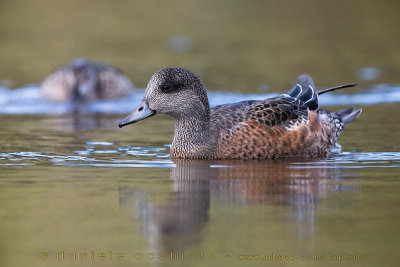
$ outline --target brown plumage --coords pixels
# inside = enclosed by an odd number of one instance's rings
[[[83,58],[76,58],[67,65],[59,68],[49,75],[41,84],[41,91],[44,96],[54,101],[60,102],[71,101],[77,103],[82,103],[99,100],[107,100],[128,97],[132,92],[133,86],[129,78],[125,76],[122,72],[111,66],[104,64],[90,61]]]
[[[286,94],[263,100],[250,100],[232,104],[221,105],[210,109],[206,91],[199,78],[190,71],[179,68],[168,68],[155,73],[147,86],[143,104],[126,118],[120,122],[120,127],[133,123],[158,113],[171,115],[175,121],[175,133],[170,155],[175,158],[206,159],[260,159],[286,157],[320,157],[328,155],[336,145],[337,139],[345,124],[354,120],[360,115],[361,109],[357,110],[351,108],[336,112],[331,112],[319,109],[318,102],[318,94],[311,78],[307,75],[300,75],[296,85]]]

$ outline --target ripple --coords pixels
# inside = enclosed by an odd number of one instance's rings
[[[23,165],[31,165],[48,164],[60,166],[105,167],[147,167],[151,168],[158,167],[170,168],[175,166],[169,158],[168,147],[155,147],[151,148],[145,147],[121,147],[115,146],[113,142],[93,141],[86,142],[86,146],[82,147],[82,150],[73,151],[72,155],[56,153],[50,153],[30,151],[25,151],[5,153],[0,153],[0,165],[14,166]],[[109,149],[104,149],[106,147]]]
[[[171,161],[167,144],[162,147],[118,147],[112,142],[102,142],[94,141],[92,142],[87,142],[85,147],[81,150],[74,151],[70,154],[50,153],[30,151],[25,151],[5,153],[0,153],[0,165],[5,166],[16,166],[48,164],[60,166],[99,167],[152,168],[172,168],[176,165]],[[334,168],[351,168],[355,169],[364,168],[396,168],[400,167],[400,152],[344,152],[339,154],[335,154],[327,158],[314,161],[304,160],[298,159],[289,163],[288,168],[310,169],[317,168],[323,168],[327,169]],[[225,163],[221,165],[215,160],[210,166],[216,168],[223,168],[235,166]],[[104,149],[105,146],[110,149]]]
[[[292,166],[289,168],[305,168],[305,166],[308,168],[338,168],[338,164],[342,168],[389,168],[387,167],[395,168],[400,167],[400,152],[342,152],[342,153],[334,155],[326,159],[323,159],[316,162],[297,162],[292,164],[296,166]]]
[[[86,145],[96,146],[97,145],[110,146],[115,144],[112,142],[105,142],[93,141],[91,142],[86,142]]]

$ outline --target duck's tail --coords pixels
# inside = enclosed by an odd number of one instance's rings
[[[297,78],[296,83],[293,87],[288,93],[290,96],[295,97],[300,99],[300,97],[306,98],[309,97],[314,98],[316,93],[316,95],[321,95],[328,92],[334,91],[340,89],[353,87],[357,85],[356,83],[347,84],[328,88],[319,90],[317,91],[312,78],[308,75],[306,74],[302,74]]]
[[[346,84],[316,91],[314,83],[310,76],[306,74],[302,74],[297,78],[296,83],[292,88],[287,94],[300,100],[304,102],[308,106],[310,110],[318,111],[319,109],[318,96],[325,93],[340,89],[352,87],[356,86],[358,84]],[[352,107],[334,113],[338,119],[339,119],[345,124],[351,122],[360,116],[362,109],[356,109]]]
[[[353,121],[359,117],[362,112],[362,110],[361,108],[356,110],[354,106],[349,108],[335,112],[333,113],[339,118],[340,118],[344,125]]]
[[[356,83],[351,83],[353,84],[348,84],[332,87],[320,90],[317,91],[318,96],[319,95],[329,92],[339,89],[353,87],[357,85]]]

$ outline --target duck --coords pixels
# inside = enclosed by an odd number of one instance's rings
[[[124,75],[121,71],[107,64],[95,62],[82,58],[76,58],[68,64],[57,69],[43,80],[40,86],[42,95],[51,100],[57,102],[63,102],[70,101],[74,103],[86,103],[94,101],[103,100],[121,99],[130,96],[134,87],[129,78]]]
[[[311,77],[305,74],[299,76],[294,86],[287,92],[278,96],[262,100],[247,100],[236,103],[224,104],[211,108],[209,103],[206,89],[199,77],[192,72],[183,68],[166,68],[158,71],[151,77],[146,88],[142,104],[118,124],[120,128],[145,119],[157,114],[167,114],[174,119],[175,128],[173,141],[170,150],[171,158],[176,159],[271,159],[289,157],[325,157],[329,155],[338,147],[337,140],[345,125],[353,121],[360,116],[362,109],[348,108],[336,112],[332,112],[319,108],[318,95],[342,88],[354,86],[355,84],[346,85],[329,88],[318,92]]]

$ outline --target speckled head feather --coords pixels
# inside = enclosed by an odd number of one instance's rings
[[[160,114],[167,114],[172,116],[177,119],[184,117],[189,117],[201,115],[207,117],[203,119],[208,119],[210,108],[206,91],[199,77],[193,73],[182,68],[166,68],[155,73],[151,78],[147,86],[144,100],[147,101],[149,108]]]
[[[296,85],[287,93],[276,97],[263,100],[250,100],[232,104],[221,105],[210,109],[205,87],[196,74],[181,68],[167,68],[156,72],[149,81],[145,94],[143,104],[126,118],[120,122],[120,127],[133,123],[158,113],[171,115],[175,121],[175,131],[174,138],[171,148],[171,157],[176,158],[199,159],[258,159],[301,156],[310,157],[319,157],[328,155],[336,145],[337,139],[345,124],[354,120],[360,115],[362,109],[356,110],[352,108],[340,111],[335,113],[320,109],[318,103],[318,93],[310,76],[306,75],[299,76]]]

